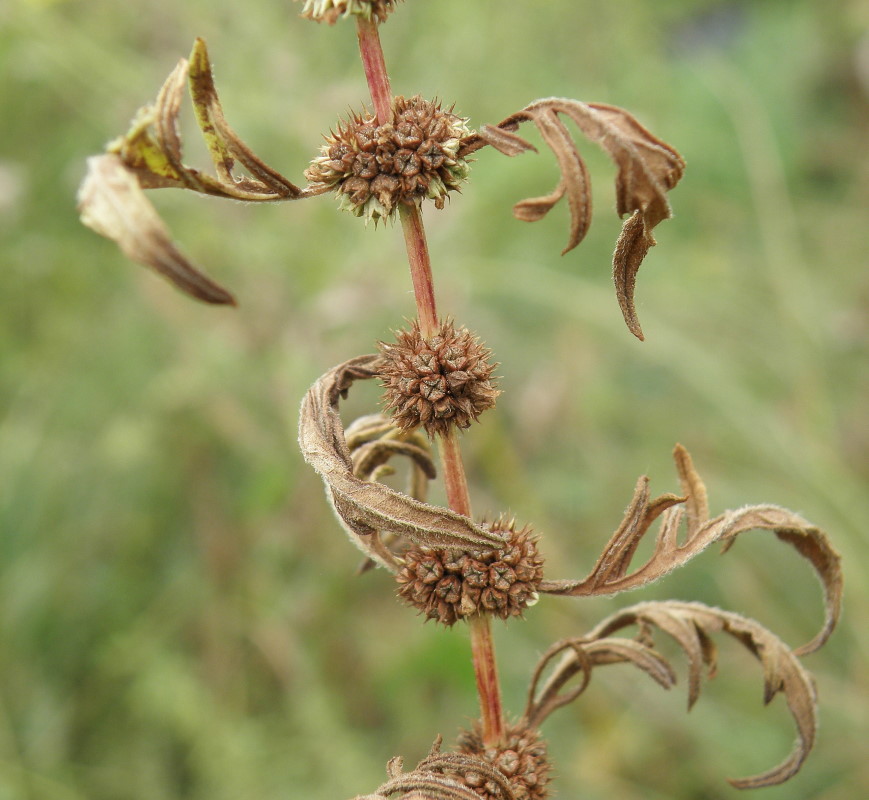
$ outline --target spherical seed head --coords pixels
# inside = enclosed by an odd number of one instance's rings
[[[368,19],[374,18],[378,22],[383,22],[389,14],[393,11],[398,0],[304,0],[304,6],[300,16],[319,22],[325,22],[332,25],[340,18],[352,15],[358,15]]]
[[[464,430],[484,411],[494,406],[500,391],[496,388],[492,374],[497,365],[488,361],[492,353],[466,328],[455,328],[451,321],[443,322],[434,336],[425,339],[416,321],[409,331],[397,331],[395,344],[378,343],[384,359],[379,375],[385,390],[383,398],[386,408],[391,410],[393,421],[404,431],[422,425],[430,436],[447,433],[452,425]]]
[[[457,190],[469,173],[469,162],[457,155],[463,138],[470,134],[466,120],[418,96],[407,99],[399,96],[393,100],[393,121],[379,126],[375,116],[369,113],[355,113],[328,136],[318,156],[304,173],[313,190],[335,189],[340,198],[339,207],[367,220],[376,220],[390,218],[399,205],[419,205],[424,198],[433,199],[437,208],[442,208],[448,191]]]
[[[492,614],[503,619],[521,615],[524,609],[536,602],[538,586],[543,576],[543,561],[538,552],[536,540],[528,527],[516,531],[514,521],[502,518],[485,526],[505,537],[505,543],[499,549],[463,552],[414,545],[403,554],[404,563],[396,576],[399,596],[426,616],[447,626],[476,613]]]
[[[546,746],[536,730],[519,725],[507,727],[506,742],[499,747],[486,747],[483,742],[479,723],[470,731],[460,732],[457,749],[461,753],[475,756],[489,762],[506,776],[516,800],[544,800],[548,795],[547,785],[550,779],[550,768]],[[477,773],[469,773],[461,777],[465,783],[485,800],[500,800],[502,793],[498,785],[487,781]]]

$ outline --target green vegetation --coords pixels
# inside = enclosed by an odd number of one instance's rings
[[[295,444],[297,403],[316,376],[388,335],[397,317],[414,315],[400,231],[363,226],[328,198],[278,206],[247,206],[180,193],[151,194],[187,254],[237,293],[239,310],[197,306],[78,223],[73,199],[86,159],[126,126],[198,35],[207,40],[227,117],[264,160],[297,180],[337,115],[367,97],[351,25],[327,29],[299,20],[290,1],[263,3],[8,0],[0,9],[0,680],[0,800],[223,800],[289,798],[342,800],[381,783],[385,761],[399,752],[411,763],[478,711],[464,631],[422,626],[390,596],[386,574],[353,575],[357,564]],[[640,275],[636,298],[647,342],[629,336],[612,295],[608,265],[618,229],[607,160],[588,145],[597,210],[589,236],[578,250],[559,258],[566,225],[563,208],[531,227],[512,220],[511,203],[549,190],[556,176],[550,155],[481,153],[462,196],[426,219],[442,309],[472,322],[504,367],[500,405],[463,442],[477,511],[510,509],[542,534],[542,550],[567,578],[584,574],[619,520],[639,473],[649,474],[656,493],[677,489],[669,452],[677,440],[689,447],[710,491],[711,510],[769,501],[795,509],[828,531],[844,557],[847,584],[844,622],[825,649],[805,661],[818,678],[822,726],[815,751],[795,781],[763,792],[763,800],[853,800],[869,792],[869,643],[865,521],[869,518],[869,234],[867,11],[862,2],[663,0],[659,2],[409,0],[381,32],[395,88],[447,99],[479,126],[548,93],[623,105],[684,155],[689,169],[671,199],[677,217],[663,226]],[[724,777],[766,768],[787,753],[793,732],[780,700],[761,710],[761,674],[752,658],[722,642],[725,667],[686,719],[684,685],[668,696],[650,682],[628,696],[629,668],[600,675],[581,702],[546,724],[561,796],[584,800],[731,797]],[[538,624],[495,627],[506,706],[519,711],[530,668],[553,638],[583,631],[620,605],[658,596],[702,601],[760,617],[790,643],[804,642],[820,626],[820,592],[806,592],[806,565],[760,535],[740,544],[712,571],[713,552],[628,601],[548,599],[530,611]],[[368,411],[377,391],[368,386],[350,400]],[[387,274],[381,262],[391,247],[396,269]]]

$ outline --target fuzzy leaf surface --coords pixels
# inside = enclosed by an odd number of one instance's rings
[[[154,102],[139,109],[127,133],[109,144],[105,156],[90,158],[88,173],[79,191],[79,208],[83,223],[115,242],[128,257],[154,269],[194,298],[215,304],[235,304],[229,292],[207,278],[182,256],[172,244],[167,228],[141,189],[180,188],[215,196],[239,200],[274,202],[313,196],[319,192],[298,187],[261,161],[227,124],[216,92],[205,43],[197,38],[189,60],[181,59],[165,81]],[[216,177],[184,164],[179,119],[185,85],[189,86],[196,118],[215,166]],[[236,176],[233,171],[237,161],[249,174]]]
[[[612,537],[589,575],[578,581],[543,581],[540,586],[540,592],[571,596],[609,595],[641,587],[658,579],[684,564],[715,542],[721,542],[727,548],[740,534],[753,530],[770,530],[780,540],[790,545],[812,565],[823,586],[825,613],[823,626],[816,636],[797,650],[798,655],[812,652],[824,644],[837,624],[841,609],[843,582],[840,557],[825,533],[793,512],[775,505],[756,505],[725,512],[710,520],[705,486],[694,468],[689,453],[680,445],[676,445],[674,457],[685,497],[666,495],[651,500],[648,478],[640,477],[622,523]],[[645,563],[631,571],[631,563],[637,548],[653,522],[660,515],[661,521],[653,553]],[[680,544],[678,531],[685,512],[676,505],[687,503],[687,537]]]
[[[570,214],[570,228],[565,253],[577,246],[588,232],[592,213],[592,199],[587,168],[561,116],[571,119],[584,135],[604,149],[616,165],[616,209],[619,216],[631,215],[624,223],[613,257],[613,275],[618,301],[628,327],[638,338],[644,339],[633,302],[637,272],[648,251],[655,244],[652,229],[672,215],[667,193],[676,186],[684,171],[685,163],[677,151],[644,128],[629,112],[615,106],[558,98],[547,98],[533,103],[494,126],[488,125],[464,140],[460,155],[466,155],[488,145],[511,157],[536,148],[515,133],[522,122],[532,121],[558,161],[562,177],[549,195],[522,200],[513,207],[514,216],[523,221],[539,221],[563,196],[567,197]]]
[[[470,519],[447,509],[429,505],[381,484],[365,481],[356,476],[338,410],[339,398],[345,395],[354,381],[376,377],[382,360],[380,355],[368,355],[355,358],[330,370],[313,385],[302,402],[299,427],[299,442],[305,460],[318,472],[326,485],[328,496],[345,530],[366,555],[394,572],[398,566],[370,544],[374,533],[402,536],[418,544],[444,548],[471,549],[490,549],[504,544],[502,537],[476,524]]]
[[[116,154],[89,157],[87,174],[78,192],[78,209],[83,223],[101,235],[114,241],[125,255],[132,260],[155,270],[191,296],[208,303],[235,305],[235,300],[229,292],[200,272],[174,245],[169,231],[146,196],[137,178]]]
[[[628,626],[637,625],[641,628],[637,640],[645,647],[650,646],[652,629],[659,629],[673,638],[687,655],[689,671],[689,708],[697,699],[703,674],[713,675],[716,667],[716,652],[710,638],[714,633],[725,633],[739,642],[761,662],[764,678],[764,704],[768,703],[779,693],[783,694],[797,729],[797,737],[791,754],[777,766],[761,774],[741,779],[729,779],[731,784],[740,789],[758,788],[780,784],[792,777],[801,767],[813,746],[817,729],[817,708],[815,687],[811,676],[800,662],[795,652],[770,631],[752,619],[698,603],[667,601],[642,603],[627,608],[605,619],[583,638],[579,646],[586,648],[595,641],[606,641],[610,635]],[[569,666],[562,666],[555,674],[559,676],[569,671]]]
[[[345,440],[351,456],[354,475],[366,482],[381,482],[384,477],[395,473],[395,469],[389,462],[396,456],[406,457],[411,463],[408,481],[407,494],[423,502],[427,499],[429,482],[437,477],[437,471],[432,457],[429,439],[418,429],[406,433],[397,427],[391,419],[379,413],[364,416],[354,421],[345,431]],[[399,566],[392,548],[398,541],[398,536],[388,534],[384,537],[378,532],[371,536],[370,546],[378,551],[383,561]],[[376,562],[366,558],[357,570],[360,574],[376,566]]]

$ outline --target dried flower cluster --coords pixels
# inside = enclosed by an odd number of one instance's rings
[[[492,532],[503,536],[505,540],[503,547],[480,551],[460,551],[418,546],[410,548],[403,554],[404,564],[396,576],[399,586],[399,596],[426,616],[448,626],[475,613],[487,613],[505,619],[521,615],[524,609],[538,601],[537,590],[543,576],[543,560],[539,555],[536,540],[528,526],[516,531],[514,521],[502,518],[489,526]]]
[[[379,22],[383,22],[389,14],[393,11],[398,0],[304,0],[304,6],[300,16],[319,22],[334,24],[339,18],[357,15],[368,19],[372,18]]]
[[[388,218],[400,204],[417,205],[424,199],[433,199],[437,208],[442,208],[447,192],[458,189],[469,173],[469,162],[458,155],[462,139],[470,134],[464,119],[419,96],[410,98],[396,97],[393,103],[393,121],[379,126],[374,115],[367,113],[355,113],[326,138],[319,156],[304,173],[314,191],[334,188],[340,196],[340,207],[368,220]]]
[[[484,744],[479,725],[468,731],[463,731],[458,737],[458,752],[479,758],[491,764],[506,777],[516,800],[542,800],[549,796],[548,789],[550,767],[545,744],[535,729],[519,724],[508,728],[506,732],[506,743],[497,747],[488,747]],[[501,800],[502,794],[499,786],[479,773],[469,771],[462,776],[463,782],[485,800]]]
[[[383,359],[380,376],[385,391],[383,399],[387,409],[391,409],[394,421],[401,429],[409,430],[421,424],[431,436],[448,432],[453,425],[464,430],[486,410],[493,407],[499,394],[492,376],[497,364],[490,362],[491,353],[466,327],[456,328],[451,321],[445,321],[434,336],[425,338],[417,322],[409,329],[396,332],[396,343],[379,343]]]

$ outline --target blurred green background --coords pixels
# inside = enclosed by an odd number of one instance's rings
[[[415,764],[439,732],[449,741],[477,712],[465,629],[437,630],[398,605],[386,573],[353,576],[359,558],[332,518],[316,476],[303,464],[295,442],[296,408],[309,383],[334,364],[366,351],[414,312],[399,229],[364,227],[327,197],[298,204],[251,206],[171,192],[151,194],[187,254],[238,294],[239,310],[207,308],[187,299],[78,223],[73,200],[86,158],[123,130],[199,34],[207,39],[226,113],[235,129],[266,161],[297,181],[330,125],[366,98],[352,24],[316,27],[289,2],[2,0],[0,15],[0,800],[338,799],[374,790],[393,754]],[[638,282],[638,308],[648,341],[639,344],[624,328],[610,282],[609,262],[617,231],[610,162],[587,144],[598,212],[587,241],[565,258],[566,208],[531,226],[512,220],[511,203],[549,190],[557,175],[549,152],[509,159],[482,151],[467,187],[443,212],[426,212],[441,309],[479,332],[500,360],[504,397],[463,439],[477,512],[510,511],[539,530],[552,577],[579,577],[589,569],[644,472],[658,493],[677,488],[669,453],[677,440],[688,447],[709,487],[712,512],[760,501],[789,506],[830,532],[845,561],[848,582],[844,622],[827,648],[807,659],[820,691],[822,726],[815,751],[799,777],[763,798],[851,800],[869,795],[869,651],[866,550],[869,513],[869,215],[869,8],[863,0],[641,1],[407,0],[381,32],[395,92],[441,97],[477,124],[499,120],[538,97],[560,95],[625,106],[685,156],[689,168]],[[736,644],[723,642],[720,674],[687,717],[684,681],[670,694],[625,667],[599,671],[581,700],[546,723],[560,797],[726,799],[737,794],[723,779],[764,770],[786,755],[794,733],[781,698],[763,710],[761,670]],[[547,597],[521,621],[496,628],[506,706],[518,713],[535,659],[553,640],[579,634],[619,607],[648,598],[698,599],[754,616],[795,645],[809,638],[822,620],[818,586],[800,558],[765,536],[751,534],[723,559],[711,552],[642,594],[583,602]],[[347,413],[367,413],[378,403],[374,386],[353,393]],[[189,159],[205,163],[195,126],[187,126]]]

